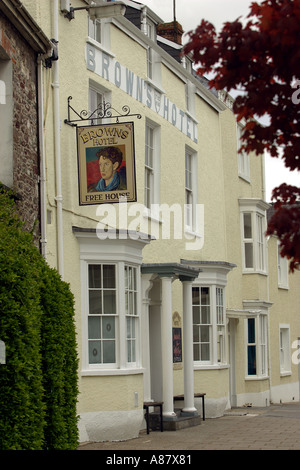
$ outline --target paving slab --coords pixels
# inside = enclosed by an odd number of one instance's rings
[[[234,408],[219,418],[207,419],[197,426],[175,431],[155,431],[148,434],[142,430],[138,438],[126,441],[116,442],[103,442],[99,443],[91,442],[81,444],[77,450],[102,450],[107,452],[130,451],[152,451],[159,450],[163,451],[178,450],[184,451],[203,450],[300,450],[300,402],[294,402],[278,405],[274,405],[264,408]]]

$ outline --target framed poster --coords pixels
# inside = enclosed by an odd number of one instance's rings
[[[79,172],[79,205],[89,205],[107,203],[118,203],[120,198],[126,197],[128,202],[132,202],[136,201],[135,157],[134,146],[134,125],[131,121],[126,123],[104,124],[98,125],[77,127],[78,170]]]
[[[182,345],[181,328],[172,327],[173,345],[173,363],[177,363],[182,362]]]

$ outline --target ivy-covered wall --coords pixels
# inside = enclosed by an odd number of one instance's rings
[[[33,243],[32,235],[22,230],[22,224],[15,213],[14,200],[2,190],[0,184],[0,340],[4,341],[6,348],[6,364],[0,364],[0,449],[20,450],[67,449],[76,449],[78,441],[76,405],[78,392],[77,373],[78,360],[77,356],[74,317],[74,300],[68,285],[62,281],[58,273],[49,267]]]

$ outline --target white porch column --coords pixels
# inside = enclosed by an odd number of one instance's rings
[[[193,357],[193,325],[192,302],[192,281],[190,280],[181,279],[183,288],[183,348],[184,370],[184,407],[182,411],[185,413],[195,414],[197,411],[194,405],[194,380]]]
[[[170,418],[175,417],[173,399],[173,358],[172,335],[172,277],[161,277],[161,281],[162,291],[161,295],[162,299],[161,314],[162,346],[162,369],[163,375],[162,379],[163,383],[163,415]]]
[[[150,305],[149,293],[152,287],[153,283],[151,280],[153,274],[147,274],[142,276],[142,317],[141,326],[142,360],[142,364],[145,370],[144,375],[144,401],[148,402],[152,400],[151,393],[151,384],[150,361],[150,357],[149,324],[149,303]]]

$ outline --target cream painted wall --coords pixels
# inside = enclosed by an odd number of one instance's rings
[[[239,198],[261,198],[263,193],[262,158],[251,155],[250,160],[251,183],[238,177],[236,122],[233,113],[228,109],[219,112],[197,94],[195,98],[195,112],[197,120],[198,142],[194,141],[161,116],[107,80],[87,69],[86,62],[86,42],[88,34],[87,12],[76,12],[75,19],[70,22],[59,13],[59,49],[61,145],[65,275],[75,296],[77,337],[79,356],[82,350],[81,325],[81,293],[79,244],[72,232],[72,225],[88,228],[95,227],[99,219],[96,214],[96,206],[79,206],[76,134],[75,129],[65,124],[64,120],[67,116],[67,97],[73,96],[71,104],[76,110],[87,109],[89,84],[90,80],[111,92],[113,106],[119,109],[125,104],[129,105],[133,113],[141,112],[142,120],[134,119],[137,192],[137,202],[144,204],[144,178],[145,126],[147,118],[161,127],[160,202],[171,205],[175,203],[184,204],[185,152],[186,145],[197,154],[197,168],[198,204],[204,205],[204,244],[202,249],[187,251],[185,244],[187,240],[155,240],[143,249],[143,263],[179,262],[182,258],[190,260],[226,261],[237,265],[229,274],[226,292],[227,309],[242,309],[244,299],[269,300],[274,303],[270,310],[270,354],[272,381],[245,381],[245,355],[244,318],[240,316],[236,322],[236,391],[241,401],[252,395],[265,397],[269,387],[283,387],[293,385],[298,379],[298,367],[292,364],[292,376],[281,378],[279,368],[279,323],[291,323],[291,341],[300,337],[299,292],[299,273],[290,276],[290,293],[277,288],[277,251],[274,238],[269,241],[269,277],[256,274],[242,275],[242,261]],[[81,361],[79,375],[80,394],[78,408],[80,413],[115,410],[120,411],[135,410],[134,392],[138,393],[138,410],[142,409],[143,391],[143,374],[134,375],[89,377],[81,375]],[[47,183],[47,208],[52,217],[47,226],[47,258],[50,266],[57,266],[55,162],[53,116],[53,69],[44,69],[44,116]],[[111,23],[110,32],[111,52],[120,63],[142,79],[146,78],[146,50],[147,40],[137,32],[138,42]],[[229,397],[229,368],[195,370],[195,391],[205,391],[208,397],[221,401]],[[161,68],[162,87],[170,100],[180,109],[185,110],[184,80],[162,63]],[[52,23],[51,2],[44,0],[24,0],[25,5],[43,28],[48,36],[52,38]],[[177,310],[182,317],[182,290],[179,280],[173,283],[173,312]],[[183,369],[174,371],[174,393],[183,393]],[[72,6],[82,6],[83,2],[74,0]],[[119,207],[115,204],[117,216]],[[170,59],[170,67],[175,66]]]
[[[143,374],[131,375],[119,377],[115,376],[87,377],[82,377],[80,387],[81,393],[84,399],[79,402],[79,413],[99,411],[122,411],[143,408]],[[137,392],[137,402],[135,401]],[[117,390],[117,393],[112,392]]]

